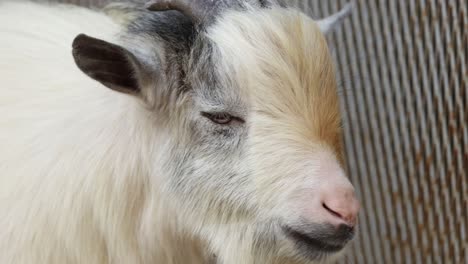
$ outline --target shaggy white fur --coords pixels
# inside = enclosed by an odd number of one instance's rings
[[[268,229],[256,222],[271,216],[295,217],[298,212],[289,208],[288,196],[306,188],[313,193],[325,179],[311,176],[322,160],[336,164],[341,157],[339,116],[333,70],[324,38],[312,20],[296,11],[280,12],[274,8],[258,14],[252,11],[228,15],[206,35],[217,44],[227,68],[238,67],[236,82],[246,85],[240,93],[254,108],[252,134],[248,162],[256,163],[244,171],[254,170],[252,183],[247,183],[243,177],[236,181],[244,185],[225,187],[204,195],[224,202],[224,196],[234,199],[240,208],[264,207],[257,216],[234,215],[230,208],[215,211],[212,203],[200,204],[192,211],[181,205],[161,171],[173,138],[169,131],[156,125],[153,113],[136,97],[117,93],[90,79],[77,69],[72,57],[71,44],[76,35],[83,33],[115,43],[121,27],[104,14],[82,8],[63,5],[48,6],[39,4],[0,2],[0,182],[0,264],[61,263],[156,263],[167,264],[208,263],[212,252],[217,254],[217,261],[224,264],[283,263],[304,263],[304,259],[296,256],[290,242],[278,243],[278,248],[253,253],[255,236]],[[194,192],[207,192],[201,187],[205,182],[190,178]],[[348,188],[349,182],[339,172],[333,181]],[[266,71],[247,73],[249,59],[252,65]],[[221,214],[233,223],[228,225],[216,219]],[[212,178],[207,181],[216,186],[216,175],[200,175]],[[239,61],[235,54],[246,54],[245,60]],[[203,156],[194,166],[204,167]],[[275,73],[275,79],[268,79],[269,74]],[[277,61],[267,63],[269,56]],[[282,85],[289,85],[290,90],[284,90]],[[249,191],[239,187],[249,185]]]
[[[71,43],[77,34],[84,32],[112,42],[120,28],[104,15],[87,9],[62,5],[50,7],[28,3],[8,3],[0,3],[0,74],[3,83],[0,88],[0,149],[0,263],[6,264],[35,263],[150,263],[173,263],[162,254],[155,259],[158,254],[154,248],[171,248],[170,238],[164,239],[164,233],[171,229],[157,230],[157,216],[152,214],[156,197],[147,189],[149,164],[147,160],[154,151],[148,141],[153,139],[150,115],[136,98],[119,94],[103,87],[80,72],[74,63],[71,51]],[[190,247],[178,254],[182,258],[190,254]],[[157,245],[156,238],[164,241],[164,245]],[[163,217],[169,217],[169,211],[164,211]],[[148,237],[155,241],[145,241]]]

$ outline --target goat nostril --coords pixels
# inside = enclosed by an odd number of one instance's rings
[[[330,213],[335,216],[341,219],[343,219],[343,216],[339,213],[333,210],[324,203],[322,204],[325,209]]]
[[[328,211],[329,214],[345,222],[347,226],[353,227],[356,225],[357,217],[357,212],[355,213],[354,214],[353,210],[343,209],[343,207],[331,207],[325,203],[322,203],[323,208]],[[331,209],[333,208],[338,208],[336,209]]]

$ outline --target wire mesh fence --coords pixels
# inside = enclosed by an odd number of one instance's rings
[[[468,210],[467,167],[468,161],[467,106],[467,26],[467,2],[462,0],[410,0],[374,0],[370,1],[358,1],[352,17],[332,38],[336,51],[336,60],[343,82],[342,107],[346,122],[345,138],[350,176],[358,190],[364,209],[361,216],[361,231],[352,251],[348,256],[348,263],[468,263]],[[347,1],[293,1],[316,16],[323,16],[335,11]]]

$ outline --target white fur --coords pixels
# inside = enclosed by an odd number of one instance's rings
[[[304,187],[317,188],[324,179],[305,172],[309,165],[316,169],[323,151],[327,152],[327,162],[337,162],[339,127],[339,115],[333,71],[324,40],[313,21],[295,11],[282,13],[277,10],[263,11],[261,15],[247,12],[245,16],[235,12],[220,22],[209,37],[218,43],[224,59],[230,59],[231,53],[253,55],[244,61],[261,68],[266,58],[277,58],[267,70],[282,71],[284,65],[292,66],[277,76],[281,79],[251,81],[262,72],[240,73],[247,79],[238,82],[256,91],[243,91],[251,100],[254,108],[276,114],[275,110],[285,106],[282,100],[291,102],[292,117],[281,123],[284,117],[273,119],[257,113],[257,126],[249,143],[253,148],[247,161],[222,161],[230,167],[239,163],[254,169],[254,179],[248,183],[243,179],[236,180],[250,187],[243,189],[215,178],[207,180],[213,186],[203,186],[198,180],[208,175],[192,175],[193,193],[203,193],[205,199],[232,199],[243,209],[260,207],[258,215],[247,217],[230,208],[214,208],[212,203],[199,203],[190,210],[173,196],[169,196],[167,175],[159,175],[168,151],[175,144],[164,128],[155,126],[153,113],[137,98],[112,91],[85,76],[75,66],[71,53],[71,42],[79,32],[113,42],[121,28],[103,14],[81,8],[66,6],[49,7],[28,3],[0,3],[0,174],[0,264],[61,263],[157,263],[166,264],[207,263],[213,250],[218,256],[218,261],[223,264],[246,263],[304,263],[303,259],[297,259],[289,241],[273,251],[251,253],[255,234],[260,229],[276,232],[275,226],[269,229],[263,221],[268,217],[280,215],[284,219],[296,213],[288,211],[289,196]],[[210,155],[200,157],[194,167],[208,170],[204,161]],[[331,127],[332,137],[322,134],[324,123]],[[281,90],[280,83],[291,84],[290,91]],[[273,89],[269,97],[259,98],[267,93],[263,89]],[[348,183],[341,174],[338,183]],[[245,38],[243,29],[252,30]],[[291,57],[282,58],[285,49]],[[303,30],[311,30],[314,34],[303,34]],[[302,111],[307,117],[296,119]],[[224,223],[218,218],[229,219],[230,223]],[[271,37],[276,45],[268,46]],[[232,57],[232,64],[241,63]],[[269,133],[276,127],[279,133]],[[302,40],[294,42],[289,36]],[[277,194],[278,187],[285,193]],[[238,41],[233,47],[231,39]],[[278,171],[275,164],[282,165]]]
[[[148,188],[148,160],[158,154],[149,142],[153,139],[154,129],[148,113],[136,98],[125,96],[107,89],[80,72],[74,63],[71,53],[71,44],[74,37],[83,32],[107,40],[113,40],[120,28],[104,15],[86,9],[67,6],[48,7],[29,3],[0,3],[0,71],[2,82],[0,89],[0,173],[0,264],[45,263],[173,263],[172,259],[159,252],[171,247],[171,237],[164,237],[171,229],[159,223],[173,223],[170,212],[154,205],[158,195]],[[182,258],[193,257],[188,244],[186,250],[178,255]],[[161,221],[157,219],[168,217],[171,221]],[[157,208],[165,213],[160,215],[156,213]]]

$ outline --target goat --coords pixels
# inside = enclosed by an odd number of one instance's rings
[[[0,264],[61,263],[162,263],[166,264],[207,263],[231,264],[276,263],[311,263],[332,260],[342,252],[355,233],[359,206],[353,187],[345,175],[338,100],[333,63],[325,37],[348,13],[348,8],[323,20],[316,21],[297,10],[273,1],[154,0],[144,4],[120,4],[106,9],[112,16],[100,11],[60,4],[47,5],[28,2],[0,2],[0,72],[1,76],[0,119]]]

